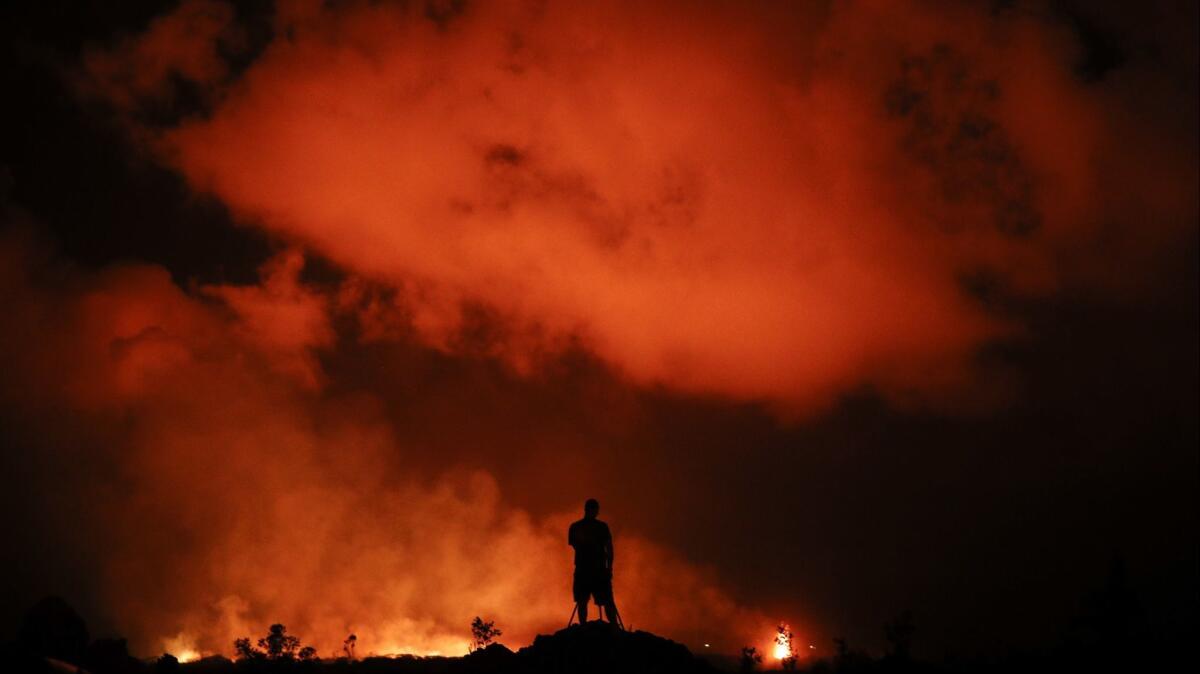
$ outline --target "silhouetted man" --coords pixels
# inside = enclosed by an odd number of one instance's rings
[[[612,592],[612,570],[614,555],[612,537],[607,524],[597,519],[600,504],[594,499],[587,499],[584,508],[584,518],[571,524],[568,533],[568,544],[575,549],[575,569],[573,583],[573,594],[581,624],[587,621],[589,597],[594,597],[597,606],[603,607],[607,620],[613,624],[620,624]]]

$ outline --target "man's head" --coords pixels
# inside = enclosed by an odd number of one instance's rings
[[[594,518],[598,516],[600,506],[598,500],[591,498],[584,503],[584,509],[585,517],[590,518]]]

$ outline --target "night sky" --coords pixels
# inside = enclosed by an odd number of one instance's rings
[[[98,635],[124,635],[136,654],[229,652],[232,641],[277,620],[327,652],[355,631],[363,652],[458,653],[473,615],[491,616],[514,647],[563,624],[571,608],[566,527],[595,496],[616,537],[616,593],[626,622],[699,648],[766,647],[780,620],[824,656],[836,637],[878,653],[885,623],[910,610],[923,657],[1054,647],[1122,568],[1139,605],[1136,632],[1149,643],[1189,643],[1196,629],[1200,253],[1198,249],[1197,10],[1196,3],[498,3],[186,2],[6,2],[1,19],[4,99],[0,144],[0,473],[3,513],[1,640],[14,635],[26,608],[49,593],[67,598]]]

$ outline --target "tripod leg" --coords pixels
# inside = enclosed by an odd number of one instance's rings
[[[576,613],[578,609],[578,604],[574,604],[572,612],[567,623],[567,627],[570,627],[575,617]]]

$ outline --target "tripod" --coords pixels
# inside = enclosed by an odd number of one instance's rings
[[[606,606],[602,607],[598,605],[598,609],[602,608],[609,618],[609,622],[617,625],[620,630],[626,631],[625,626],[615,605],[615,602],[612,602]],[[566,627],[570,627],[575,620],[578,610],[578,603],[575,603],[570,616]]]

